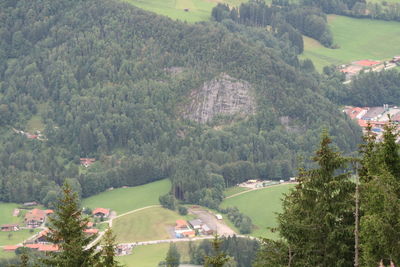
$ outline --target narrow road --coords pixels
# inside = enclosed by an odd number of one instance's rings
[[[214,239],[216,237],[212,236],[200,236],[202,237],[186,238],[181,238],[169,239],[161,240],[145,241],[141,242],[125,243],[121,243],[120,245],[138,246],[151,245],[165,243],[170,243],[195,241],[202,240],[210,239]],[[244,238],[248,238],[254,240],[258,240],[260,239],[255,237],[243,235],[236,235],[236,237]]]
[[[275,184],[277,185],[272,185],[264,187],[258,188],[252,188],[248,190],[234,194],[228,197],[225,197],[225,199],[233,198],[234,197],[247,193],[252,192],[258,190],[260,190],[273,187],[278,186],[290,184],[294,184],[296,183],[292,183],[284,182],[286,183]]]

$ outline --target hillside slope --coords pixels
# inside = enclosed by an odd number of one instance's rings
[[[224,187],[250,177],[274,179],[294,175],[299,157],[307,159],[317,142],[322,128],[329,127],[339,146],[348,152],[354,149],[358,140],[359,130],[323,95],[325,88],[321,87],[321,76],[311,70],[302,70],[285,38],[278,39],[266,32],[256,32],[234,26],[211,23],[189,25],[143,11],[124,3],[101,0],[74,1],[58,0],[30,1],[1,1],[0,7],[0,201],[19,202],[37,200],[49,205],[55,199],[59,186],[66,179],[85,197],[98,193],[110,187],[133,186],[171,177],[175,196],[183,200],[211,206],[220,201]],[[233,113],[212,120],[203,125],[185,118],[182,113],[191,100],[191,94],[224,74],[253,88],[255,112],[248,112],[237,117]],[[27,133],[33,119],[45,128],[40,134]],[[95,163],[88,167],[80,166],[80,158],[95,158]],[[236,98],[223,97],[219,105]]]

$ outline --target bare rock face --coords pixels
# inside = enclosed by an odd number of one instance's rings
[[[190,103],[185,109],[185,117],[201,123],[205,123],[212,120],[216,115],[247,115],[255,113],[255,104],[253,88],[251,86],[248,82],[234,78],[226,74],[222,74],[211,81],[205,83],[202,87],[192,92],[190,98]]]

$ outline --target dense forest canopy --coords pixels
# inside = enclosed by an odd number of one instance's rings
[[[211,206],[219,203],[224,188],[250,178],[274,179],[285,178],[295,175],[298,161],[307,161],[318,140],[322,128],[329,127],[337,145],[343,150],[349,152],[355,149],[360,133],[359,128],[345,117],[336,105],[324,95],[340,81],[330,81],[315,72],[311,64],[297,60],[297,50],[288,40],[288,35],[276,35],[263,30],[227,21],[200,23],[190,25],[140,10],[125,3],[101,0],[69,1],[62,0],[14,1],[0,2],[0,201],[22,202],[36,200],[49,206],[55,198],[62,182],[66,179],[85,197],[101,192],[110,187],[133,186],[168,177],[172,179],[174,196],[182,200]],[[203,124],[192,121],[181,115],[192,93],[220,75],[226,75],[250,84],[257,112],[243,117],[225,117]],[[30,139],[19,131],[28,132],[28,122],[34,118],[39,118],[43,124],[43,139]],[[80,158],[95,158],[96,162],[88,168],[80,166]]]

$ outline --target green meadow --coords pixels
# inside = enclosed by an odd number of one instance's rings
[[[103,208],[107,208],[117,212],[117,215],[136,209],[152,205],[159,205],[159,196],[166,194],[170,190],[171,184],[167,178],[163,180],[139,186],[134,187],[122,188],[115,189],[101,193],[91,197],[84,199],[82,203],[83,207],[89,207],[93,209],[99,207]]]
[[[168,230],[173,228],[177,219],[188,219],[175,212],[161,207],[152,207],[118,218],[113,221],[113,227],[112,227],[118,243],[123,243],[154,240],[163,240],[172,238]]]
[[[318,70],[322,70],[323,67],[331,64],[337,65],[347,63],[358,60],[366,59],[379,60],[391,59],[394,55],[400,55],[400,22],[387,21],[364,19],[357,19],[348,17],[333,15],[328,15],[329,24],[334,37],[334,43],[338,45],[339,49],[331,49],[324,47],[316,40],[306,37],[304,38],[305,48],[302,58],[307,58],[311,59]]]
[[[223,207],[232,207],[236,206],[243,213],[251,218],[255,227],[251,235],[257,237],[276,238],[278,237],[277,233],[271,233],[267,228],[277,226],[276,213],[281,211],[281,201],[283,194],[289,192],[289,189],[293,187],[290,183],[285,185],[280,185],[264,188],[265,189],[256,190],[224,200],[221,205]]]
[[[170,244],[164,243],[162,244],[151,245],[141,246],[135,247],[132,254],[130,255],[118,257],[117,260],[122,264],[127,267],[156,267],[160,261],[164,261]],[[181,255],[181,262],[189,262],[189,253],[188,242],[177,242],[176,245],[178,250]]]
[[[0,232],[0,246],[9,245],[15,245],[20,243],[37,233],[40,230],[34,230],[31,234],[30,230],[26,229],[22,230],[21,230],[13,232]]]
[[[17,209],[19,205],[15,203],[4,203],[0,202],[0,215],[1,213],[0,220],[0,225],[5,224],[19,223],[21,221],[20,217],[14,217],[13,215],[13,211],[16,207]]]
[[[217,4],[213,1],[195,0],[122,0],[143,9],[167,16],[173,19],[178,19],[184,21],[191,22],[195,22],[200,21],[209,20],[211,16],[211,9]],[[189,9],[186,13],[185,9]]]
[[[6,259],[10,259],[16,257],[16,256],[15,252],[10,252],[4,251],[1,247],[0,250],[0,259],[2,260]]]

